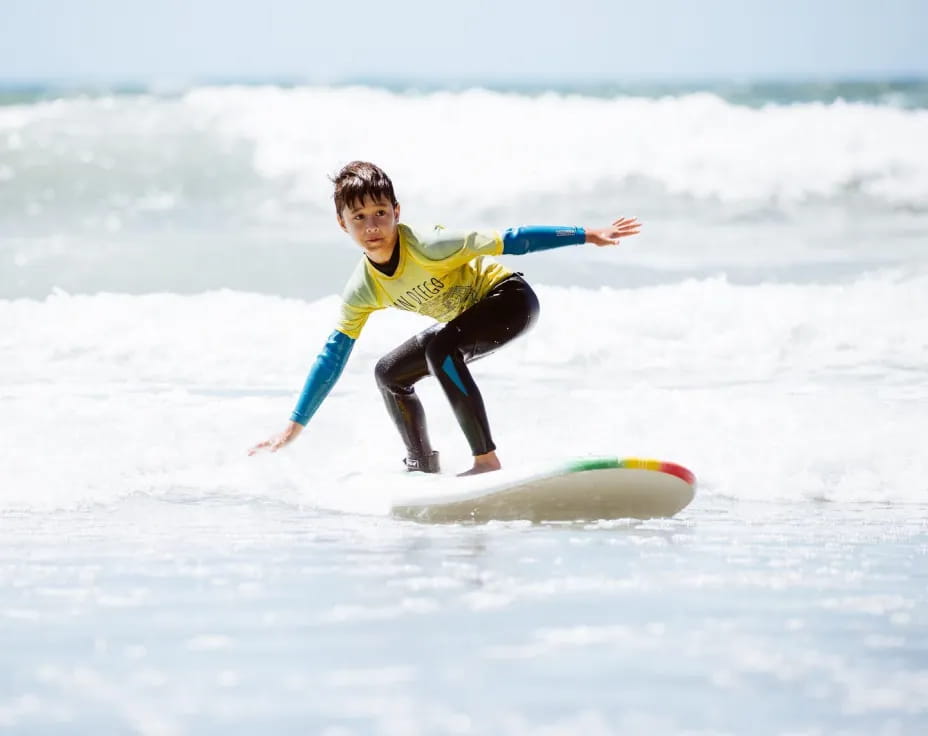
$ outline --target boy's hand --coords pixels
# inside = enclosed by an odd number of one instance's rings
[[[612,223],[612,227],[596,229],[586,229],[586,242],[599,246],[618,245],[621,238],[634,235],[640,232],[640,224],[634,216],[630,218],[621,218]]]
[[[273,437],[258,444],[248,451],[250,457],[266,447],[271,452],[275,452],[294,440],[300,433],[303,429],[303,425],[295,422],[291,421],[285,430]]]

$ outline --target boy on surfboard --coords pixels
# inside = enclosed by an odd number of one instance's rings
[[[430,230],[414,229],[399,221],[400,209],[390,178],[372,162],[353,161],[342,168],[334,178],[334,200],[339,225],[360,246],[364,255],[344,289],[339,321],[311,369],[286,429],[252,448],[249,455],[266,448],[273,452],[294,441],[335,384],[371,312],[391,306],[431,317],[438,322],[405,342],[377,362],[374,376],[406,448],[405,466],[410,470],[439,473],[439,459],[429,440],[423,408],[413,385],[428,374],[437,378],[470,445],[475,462],[466,475],[501,469],[481,396],[466,363],[491,353],[532,327],[538,315],[538,299],[526,281],[491,257],[503,254],[523,254],[575,244],[616,245],[621,238],[637,234],[641,227],[635,218],[619,218],[610,227],[595,229],[572,227],[524,227],[498,232],[452,232],[439,227]]]

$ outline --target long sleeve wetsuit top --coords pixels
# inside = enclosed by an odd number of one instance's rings
[[[491,256],[505,254],[522,254],[585,242],[585,230],[574,227],[525,227],[498,232],[456,232],[437,227],[430,230],[417,230],[400,223],[398,230],[399,261],[395,273],[387,275],[377,270],[366,257],[362,258],[343,290],[340,319],[312,367],[291,418],[295,422],[306,424],[339,378],[354,345],[371,313],[377,310],[392,307],[429,316],[439,322],[448,322],[479,301],[498,283],[513,273]]]

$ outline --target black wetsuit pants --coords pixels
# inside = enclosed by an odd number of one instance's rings
[[[536,320],[539,306],[537,297],[526,281],[517,273],[499,282],[477,303],[447,323],[434,325],[404,343],[378,361],[375,371],[376,379],[388,409],[400,432],[410,459],[427,458],[432,451],[428,437],[424,412],[412,385],[430,373],[437,378],[448,399],[475,456],[487,453],[495,449],[481,395],[466,364],[491,353],[528,329]]]

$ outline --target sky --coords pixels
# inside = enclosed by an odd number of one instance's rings
[[[928,0],[644,0],[634,3],[621,0],[411,0],[147,0],[0,0],[0,83],[51,81],[147,82],[184,83],[201,80],[338,82],[349,80],[634,82],[655,80],[879,78],[928,75]]]

